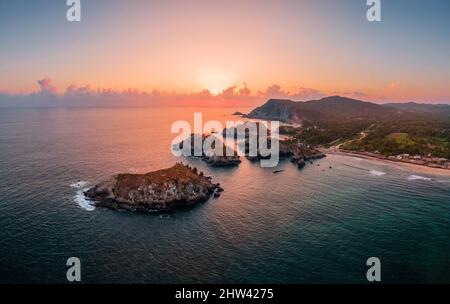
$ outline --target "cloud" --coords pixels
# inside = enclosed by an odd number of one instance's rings
[[[273,84],[266,89],[265,92],[258,92],[258,95],[270,98],[287,98],[289,95],[289,93],[282,90],[280,85],[274,84]]]
[[[272,98],[285,99],[304,100],[320,98],[326,96],[326,94],[318,90],[309,88],[301,87],[296,87],[293,92],[283,90],[281,86],[277,84],[273,84],[267,88],[264,92],[258,92],[258,96],[269,99]]]
[[[326,94],[318,90],[309,88],[299,87],[295,89],[296,90],[293,95],[294,98],[303,100],[308,99],[314,99],[324,97]]]
[[[219,94],[220,97],[226,99],[232,99],[237,97],[239,95],[236,95],[235,90],[236,90],[236,86],[231,86],[224,90]]]
[[[251,96],[251,92],[252,92],[248,87],[246,83],[244,83],[244,87],[239,89],[239,91],[238,92],[240,96]]]
[[[40,92],[38,93],[45,95],[53,95],[57,93],[57,91],[56,87],[52,85],[52,80],[49,78],[46,78],[42,79],[37,81],[37,82],[40,88]]]
[[[242,87],[235,86],[231,86],[225,89],[221,92],[219,94],[215,95],[217,97],[221,99],[239,99],[237,100],[246,99],[252,97],[251,94],[252,91],[248,87],[246,83],[244,82]],[[214,95],[211,94],[210,97],[213,97]]]
[[[92,93],[89,85],[87,85],[83,87],[77,87],[76,85],[72,84],[66,90],[65,94],[66,96],[75,95],[84,95]]]
[[[169,106],[198,106],[245,107],[257,107],[271,98],[288,99],[296,101],[319,99],[328,95],[339,95],[357,99],[363,99],[381,103],[391,101],[412,101],[430,103],[430,97],[393,96],[398,91],[389,91],[382,95],[374,95],[358,90],[326,92],[301,86],[293,87],[286,89],[277,84],[270,85],[265,90],[253,92],[245,82],[239,85],[230,86],[218,94],[213,94],[206,89],[188,93],[184,93],[154,89],[150,91],[144,91],[133,89],[117,90],[110,88],[93,89],[89,84],[79,86],[73,83],[64,90],[58,90],[50,78],[44,78],[37,81],[38,90],[30,94],[13,93],[0,88],[0,107],[53,107],[57,106],[68,107],[126,107]],[[449,103],[449,96],[439,95],[433,98],[433,102]],[[395,89],[401,86],[400,80],[386,85],[387,89]]]
[[[213,94],[207,90],[202,90],[195,92],[188,93],[170,92],[156,89],[147,92],[138,90],[132,88],[120,91],[110,88],[94,89],[87,85],[79,86],[75,84],[70,84],[62,94],[57,94],[58,90],[52,83],[51,78],[44,78],[37,81],[39,87],[39,91],[35,93],[27,95],[15,95],[6,93],[0,96],[3,102],[6,100],[14,104],[38,106],[63,106],[67,107],[90,106],[162,106],[166,105],[207,106],[256,106],[271,98],[276,98],[298,100],[306,100],[319,98],[325,96],[325,93],[315,89],[307,88],[300,86],[294,87],[290,90],[283,89],[280,85],[274,84],[261,91],[252,94],[252,91],[245,82],[239,85],[234,85],[227,88],[218,94]]]

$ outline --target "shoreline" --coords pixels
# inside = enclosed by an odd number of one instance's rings
[[[394,166],[400,169],[409,169],[418,172],[434,175],[441,175],[450,176],[450,170],[441,168],[435,168],[424,165],[410,163],[381,158],[365,154],[361,152],[350,152],[339,150],[321,149],[325,154],[338,155],[357,157],[370,160],[378,161],[382,163]]]

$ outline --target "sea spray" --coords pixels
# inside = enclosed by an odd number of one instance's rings
[[[95,210],[95,205],[94,207],[93,202],[87,199],[84,194],[85,191],[89,190],[89,188],[85,188],[83,189],[79,189],[74,197],[74,201],[78,204],[78,206],[87,211],[91,211]]]
[[[69,185],[73,188],[77,189],[74,199],[75,203],[77,203],[78,206],[87,211],[91,211],[95,210],[95,208],[92,202],[87,199],[84,194],[85,190],[86,191],[90,189],[85,187],[89,183],[86,181],[78,181],[71,184]]]

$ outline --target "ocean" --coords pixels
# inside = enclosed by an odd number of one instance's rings
[[[87,283],[366,283],[367,259],[374,256],[380,258],[382,283],[450,283],[450,176],[423,174],[419,169],[404,169],[382,162],[341,155],[331,155],[299,170],[287,160],[281,161],[277,168],[262,168],[259,164],[244,160],[237,168],[210,168],[199,160],[174,157],[170,151],[171,140],[178,134],[171,133],[171,124],[177,120],[193,121],[193,112],[202,112],[204,120],[239,120],[230,114],[238,110],[248,113],[248,109],[214,108],[84,108],[0,109],[0,283],[66,283],[67,258],[78,257],[81,261],[82,282]],[[142,173],[171,166],[178,161],[184,161],[211,175],[225,190],[221,197],[189,209],[172,213],[166,217],[150,214],[136,214],[92,207],[82,196],[83,190],[119,172]],[[273,170],[285,170],[275,175]]]

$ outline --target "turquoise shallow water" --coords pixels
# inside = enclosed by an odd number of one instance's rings
[[[450,282],[450,178],[397,168],[383,163],[346,156],[330,155],[299,172],[289,161],[282,161],[278,168],[285,171],[275,175],[272,170],[244,160],[238,169],[210,169],[197,160],[187,160],[212,176],[226,189],[221,197],[186,211],[174,213],[170,218],[101,209],[87,210],[76,195],[80,190],[118,172],[144,172],[171,166],[177,159],[170,154],[169,146],[175,135],[170,133],[170,125],[177,119],[192,120],[193,109],[0,109],[0,282],[65,282],[67,257],[75,256],[81,259],[83,281],[89,283],[318,283],[365,283],[366,259],[372,256],[381,258],[383,282]],[[202,109],[205,119],[237,119],[227,114],[237,109]]]

